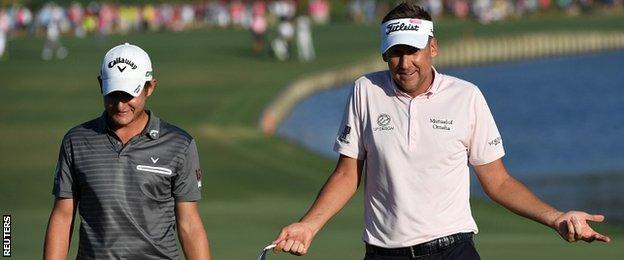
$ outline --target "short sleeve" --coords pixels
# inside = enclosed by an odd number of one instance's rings
[[[362,136],[362,131],[361,104],[357,89],[355,86],[350,93],[339,130],[333,150],[345,156],[360,160],[365,160],[366,154],[361,136]]]
[[[473,100],[473,114],[472,130],[469,151],[469,162],[473,165],[481,165],[489,163],[503,157],[505,154],[503,146],[502,139],[490,110],[482,93],[477,89],[476,93]]]
[[[71,150],[67,136],[63,141],[60,148],[58,159],[55,172],[54,182],[52,194],[54,194],[58,198],[77,198],[78,196],[77,179],[74,175],[72,157],[70,152]]]
[[[177,202],[182,201],[196,201],[201,199],[201,181],[202,173],[199,162],[199,158],[195,141],[196,140],[192,140],[189,145],[185,153],[185,156],[183,164],[178,173],[173,177],[173,186],[172,188],[174,197]]]

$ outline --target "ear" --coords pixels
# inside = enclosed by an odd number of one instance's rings
[[[438,54],[438,50],[437,39],[433,37],[432,37],[429,44],[431,52],[431,56],[432,58],[437,56]]]
[[[101,94],[103,93],[103,89],[101,76],[98,75],[97,78],[99,85]]]
[[[147,92],[146,95],[147,97],[151,96],[155,89],[157,85],[157,81],[154,77],[153,79],[147,82],[145,87]]]

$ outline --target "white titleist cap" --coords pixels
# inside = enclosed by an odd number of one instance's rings
[[[126,43],[117,46],[108,51],[104,57],[101,67],[100,75],[102,82],[102,94],[105,95],[115,91],[123,91],[135,97],[140,94],[146,82],[152,79],[152,67],[150,59],[148,55],[144,50],[137,46]]]
[[[381,48],[380,48],[382,55],[390,48],[395,45],[408,45],[420,49],[425,48],[428,42],[429,36],[433,37],[433,24],[431,21],[413,18],[404,18],[400,19],[395,19],[387,21],[381,25]]]

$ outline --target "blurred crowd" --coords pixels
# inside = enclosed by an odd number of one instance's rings
[[[163,2],[141,5],[128,5],[94,1],[85,6],[76,1],[68,6],[60,6],[51,1],[37,10],[32,10],[25,6],[16,4],[5,8],[0,7],[0,20],[5,32],[11,30],[18,34],[28,33],[33,34],[43,34],[50,23],[57,23],[62,33],[70,32],[79,38],[94,33],[104,34],[167,30],[178,31],[192,28],[205,27],[220,27],[251,28],[255,16],[266,16],[268,21],[274,23],[282,16],[294,16],[295,11],[308,14],[314,23],[321,24],[327,23],[329,19],[329,4],[327,0],[308,0],[306,6],[301,6],[301,1],[287,0],[253,0],[249,1],[237,0],[227,1],[175,2],[173,3]]]
[[[621,10],[624,0],[421,0],[416,2],[427,9],[434,18],[449,17],[454,17],[462,19],[475,19],[482,23],[488,23],[513,18],[517,18],[536,13],[560,10],[569,15],[577,15],[585,12],[589,12],[599,9],[614,9]],[[375,23],[379,22],[379,17],[393,7],[395,1],[357,0],[350,0],[348,4],[349,15],[352,20],[358,22],[371,23]]]
[[[286,59],[288,55],[289,45],[292,41],[307,41],[305,33],[309,32],[312,24],[327,24],[330,16],[330,3],[326,0],[295,1],[291,0],[234,0],[228,1],[165,2],[141,5],[128,5],[94,1],[85,6],[77,1],[65,7],[49,2],[37,10],[32,10],[25,6],[17,4],[4,8],[0,7],[0,56],[2,55],[8,36],[17,37],[27,35],[46,36],[46,44],[41,58],[48,60],[55,56],[62,59],[66,54],[66,50],[60,43],[59,36],[70,35],[81,38],[91,35],[103,36],[115,33],[124,34],[135,32],[168,30],[173,31],[180,31],[195,28],[237,28],[250,30],[254,37],[254,50],[258,51],[264,48],[265,35],[269,26],[277,29],[277,40],[270,45],[277,49],[276,56]],[[309,50],[304,50],[304,59],[313,59],[313,53]],[[302,35],[294,34],[301,30]]]
[[[72,35],[76,37],[85,37],[89,35],[98,35],[103,36],[114,33],[123,34],[136,32],[170,30],[179,31],[195,28],[234,28],[250,30],[253,36],[253,49],[258,52],[265,49],[265,41],[279,60],[288,59],[292,43],[306,47],[298,48],[299,59],[308,60],[314,59],[314,51],[312,45],[311,26],[315,24],[325,24],[329,22],[331,14],[344,14],[354,22],[367,23],[377,23],[380,15],[384,13],[398,1],[366,0],[242,0],[213,1],[190,1],[162,2],[140,5],[113,3],[93,1],[85,5],[75,2],[67,6],[62,6],[49,2],[36,9],[31,9],[24,5],[16,4],[4,7],[0,6],[0,58],[2,57],[8,38],[27,35],[46,36],[46,43],[42,55],[42,59],[61,58],[67,55],[67,51],[61,44],[59,38],[64,35]],[[594,10],[598,8],[621,10],[624,0],[435,0],[420,0],[420,4],[430,11],[433,17],[457,17],[463,19],[475,19],[483,23],[487,23],[549,10],[562,10],[567,14],[573,15]],[[266,39],[266,33],[270,28],[274,34],[270,39]],[[340,13],[330,9],[336,6],[342,7]]]

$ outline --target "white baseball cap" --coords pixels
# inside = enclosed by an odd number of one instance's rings
[[[144,50],[137,46],[126,43],[117,46],[108,51],[105,55],[102,61],[100,75],[102,82],[102,94],[105,95],[115,91],[123,91],[135,97],[140,94],[146,82],[152,80],[152,66],[151,61],[148,55]]]
[[[380,50],[382,55],[393,46],[401,44],[404,45],[408,45],[420,49],[425,48],[428,42],[429,37],[433,37],[433,22],[431,21],[413,18],[402,18],[400,19],[395,19],[387,21],[381,25],[381,46]]]

